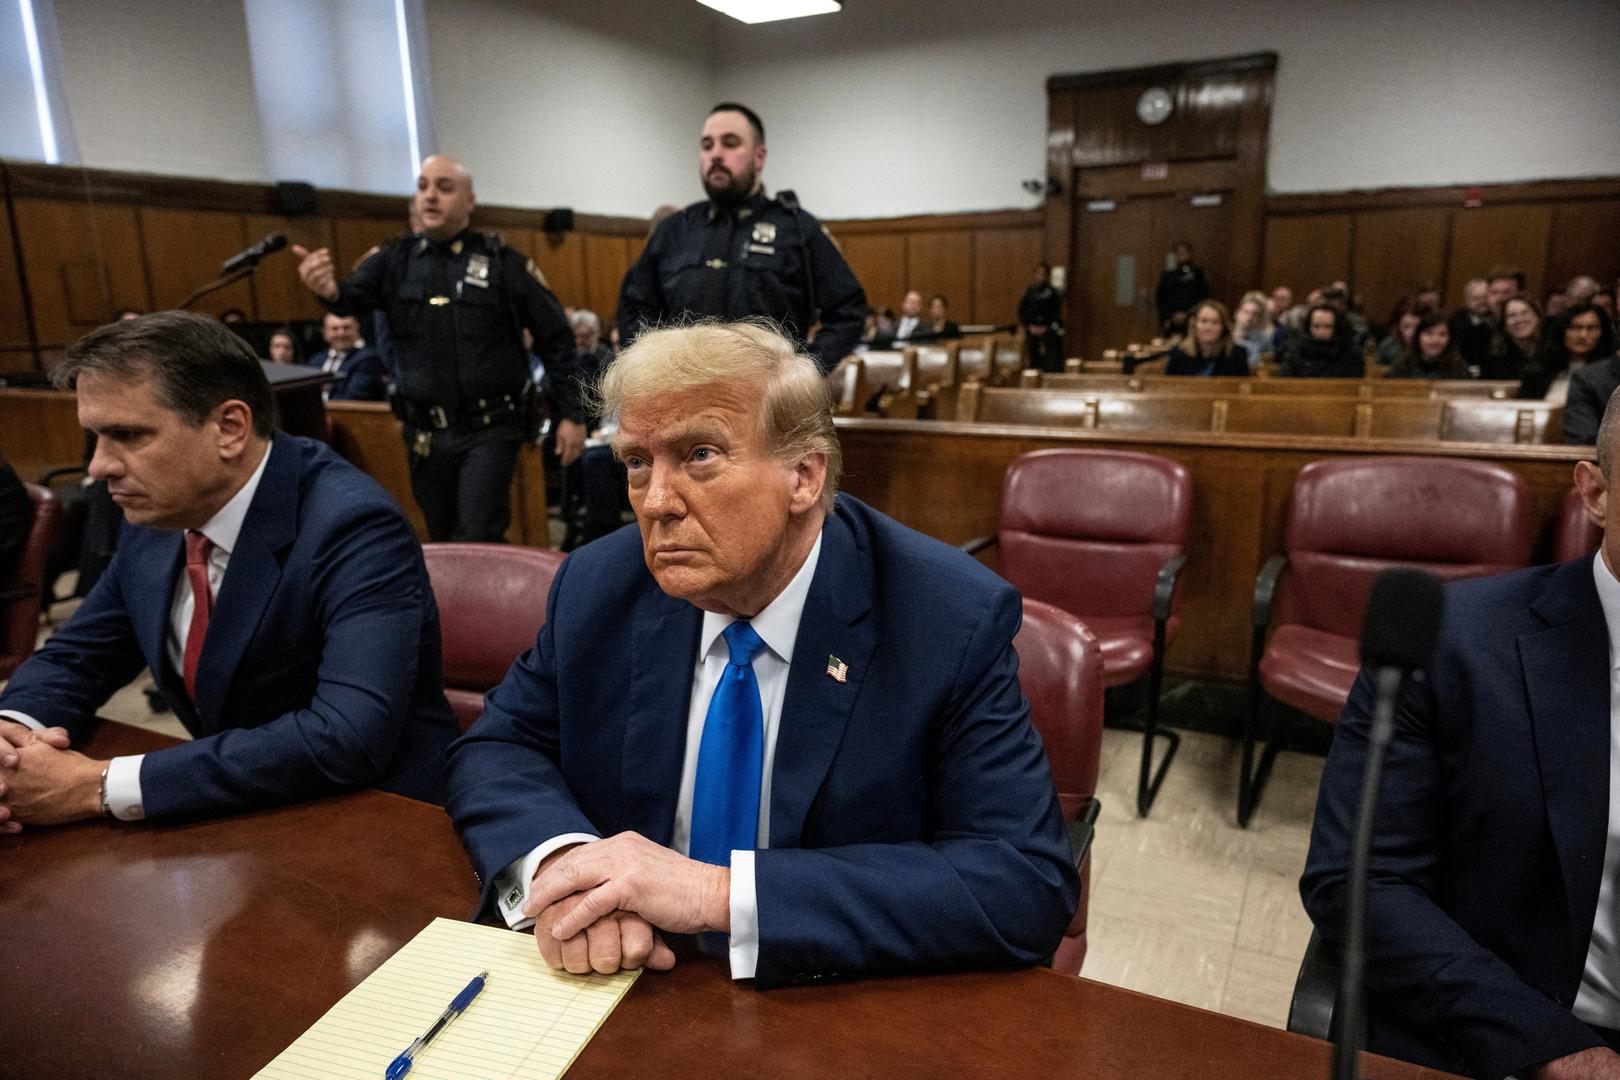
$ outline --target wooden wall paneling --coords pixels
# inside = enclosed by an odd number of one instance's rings
[[[585,304],[599,315],[606,327],[615,319],[619,292],[625,273],[629,266],[629,237],[620,235],[588,235],[584,236],[584,263],[586,282]]]
[[[1019,229],[981,229],[974,232],[973,248],[974,254],[973,272],[972,321],[999,325],[1017,323],[1017,304],[1024,292],[1034,282],[1034,267],[1042,258],[1043,237],[1041,228]]]
[[[533,234],[531,253],[546,279],[547,285],[565,306],[585,306],[587,294],[584,263],[584,239],[582,233],[572,231],[565,233],[537,232]]]
[[[1279,285],[1288,285],[1301,303],[1309,290],[1333,280],[1348,279],[1350,271],[1352,215],[1344,213],[1279,217],[1272,218],[1266,223],[1264,260],[1259,287],[1269,291]]]
[[[1076,92],[1062,92],[1048,88],[1047,160],[1046,178],[1050,194],[1043,201],[1043,250],[1045,260],[1066,277],[1072,264],[1073,220],[1073,199],[1071,194],[1077,175],[1074,147],[1076,120]]]
[[[251,279],[257,319],[266,322],[285,322],[320,319],[325,311],[300,279],[297,271],[299,260],[292,250],[294,244],[313,250],[333,246],[333,228],[330,219],[313,216],[290,218],[280,216],[248,214],[244,221],[248,244],[255,243],[270,233],[282,233],[288,237],[288,247],[265,258]]]
[[[370,249],[404,233],[407,226],[403,219],[396,220],[366,217],[339,217],[333,221],[333,243],[332,252],[335,267],[340,278],[348,274],[354,266]]]
[[[35,482],[52,469],[83,464],[84,435],[77,418],[75,395],[68,391],[5,389],[0,391],[0,456],[10,463],[21,479]]]
[[[10,372],[33,370],[36,344],[29,323],[29,310],[23,293],[22,266],[18,258],[9,207],[0,207],[0,375]]]
[[[942,230],[912,233],[906,237],[907,248],[908,286],[922,292],[925,306],[932,293],[944,294],[950,303],[953,321],[962,322],[973,295],[972,261],[973,257],[973,234],[967,230]]]
[[[238,213],[143,207],[138,213],[154,307],[158,309],[176,308],[185,298],[217,276],[221,263],[247,246],[244,217]],[[216,315],[232,307],[251,313],[253,298],[247,282],[239,282],[199,300],[192,310]]]
[[[1620,198],[1583,202],[1565,202],[1554,207],[1547,263],[1542,283],[1543,290],[1561,287],[1578,274],[1589,274],[1611,286],[1620,274]]]
[[[838,236],[845,257],[866,295],[868,304],[876,309],[891,308],[897,312],[908,285],[907,249],[905,235],[896,233],[885,234],[838,232]]]
[[[1235,163],[1237,180],[1228,191],[1228,226],[1232,239],[1243,238],[1244,242],[1228,244],[1226,261],[1230,284],[1225,289],[1234,303],[1260,280],[1265,209],[1266,172],[1269,148],[1269,125],[1273,92],[1272,72],[1251,74],[1237,83],[1243,96],[1239,107]]]
[[[29,280],[29,295],[41,348],[52,353],[110,319],[120,307],[147,311],[153,306],[145,272],[140,231],[135,207],[53,199],[18,198],[13,201],[19,243]]]
[[[1465,282],[1473,277],[1486,275],[1494,266],[1504,264],[1521,269],[1526,274],[1526,288],[1533,295],[1539,295],[1544,277],[1553,213],[1548,203],[1460,209],[1453,213],[1445,299],[1449,306],[1461,306]]]
[[[1360,296],[1365,314],[1375,322],[1382,322],[1399,299],[1411,294],[1418,283],[1439,285],[1444,282],[1451,211],[1443,207],[1359,212],[1356,216],[1350,283],[1354,292]]]

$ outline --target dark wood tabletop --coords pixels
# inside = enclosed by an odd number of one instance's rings
[[[0,838],[0,1075],[10,1080],[250,1077],[435,916],[466,917],[476,903],[476,883],[449,821],[439,808],[374,790],[200,824],[169,826],[94,821]],[[670,972],[645,974],[569,1071],[570,1080],[617,1077],[1019,1077],[1044,1075],[1104,1078],[1326,1077],[1330,1047],[1315,1040],[1047,970],[887,978],[763,992],[730,981],[721,961],[692,955]],[[90,741],[97,756],[156,749],[172,739],[108,723]],[[1369,1057],[1365,1075],[1393,1080],[1443,1074]]]

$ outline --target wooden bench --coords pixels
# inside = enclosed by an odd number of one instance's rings
[[[1302,378],[1217,376],[1201,377],[1173,376],[1138,372],[1128,376],[1044,373],[1031,369],[1022,373],[1019,385],[1023,388],[1102,392],[1249,394],[1275,396],[1291,395],[1311,397],[1342,396],[1365,398],[1451,398],[1462,397],[1510,400],[1518,390],[1515,381],[1394,379],[1310,379]]]

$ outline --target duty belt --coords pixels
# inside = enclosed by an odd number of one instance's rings
[[[454,414],[442,406],[402,399],[400,403],[404,414],[402,419],[416,427],[443,430],[454,428],[480,430],[519,415],[523,407],[521,390],[495,397],[480,398],[468,408]]]

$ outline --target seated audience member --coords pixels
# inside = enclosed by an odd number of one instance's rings
[[[1590,302],[1593,296],[1599,289],[1597,281],[1589,275],[1576,275],[1566,286],[1564,292],[1568,301],[1571,306]]]
[[[929,340],[938,341],[959,339],[962,335],[958,324],[949,318],[947,298],[942,294],[935,294],[930,298],[929,315]]]
[[[1364,373],[1364,361],[1355,347],[1347,324],[1338,308],[1328,303],[1317,303],[1309,308],[1303,332],[1291,333],[1285,342],[1280,358],[1283,375],[1305,377],[1361,378]]]
[[[928,335],[929,329],[923,315],[923,301],[921,293],[911,289],[903,298],[899,315],[889,344],[896,346],[911,344],[914,338]]]
[[[354,317],[327,313],[323,319],[322,334],[328,348],[311,359],[309,364],[334,377],[324,393],[328,400],[382,401],[386,396],[388,373],[382,357],[361,341],[359,320]]]
[[[1464,288],[1464,306],[1451,314],[1449,323],[1454,343],[1468,365],[1482,366],[1488,357],[1491,341],[1497,329],[1488,282],[1482,278],[1468,280]]]
[[[1331,304],[1339,309],[1349,327],[1357,352],[1363,351],[1371,336],[1371,326],[1369,321],[1361,311],[1358,299],[1352,295],[1343,281],[1335,281],[1322,291],[1322,302]]]
[[[1289,286],[1279,285],[1272,290],[1268,299],[1268,312],[1272,323],[1279,326],[1284,325],[1284,319],[1293,307],[1293,291]]]
[[[1466,366],[1452,339],[1447,317],[1439,312],[1428,312],[1422,316],[1401,358],[1394,363],[1387,375],[1391,378],[1464,379],[1469,376]]]
[[[267,345],[268,358],[272,363],[287,364],[296,364],[300,363],[296,338],[288,327],[281,327],[272,332]]]
[[[1170,350],[1166,370],[1167,375],[1213,376],[1245,376],[1249,374],[1248,351],[1233,341],[1233,322],[1223,303],[1204,299],[1189,312],[1188,334]]]
[[[1526,277],[1522,271],[1506,266],[1499,266],[1492,269],[1487,276],[1487,291],[1492,319],[1500,327],[1506,301],[1523,292]]]
[[[113,320],[114,322],[125,321],[139,317],[144,313],[138,310],[131,308],[126,308],[118,311]]]
[[[1592,305],[1599,308],[1605,312],[1612,322],[1616,316],[1616,296],[1613,290],[1606,288],[1600,288],[1593,293],[1590,301]]]
[[[1600,423],[1610,399],[1620,384],[1620,359],[1610,356],[1584,365],[1571,376],[1564,415],[1564,442],[1575,445],[1592,445],[1596,442]]]
[[[89,475],[106,482],[127,520],[111,563],[70,621],[19,668],[0,696],[0,820],[7,831],[104,815],[129,820],[202,818],[371,786],[433,802],[442,796],[441,762],[457,727],[442,690],[439,622],[419,546],[399,507],[381,488],[321,443],[272,432],[272,393],[259,361],[245,343],[216,320],[181,312],[163,312],[99,328],[71,347],[53,378],[77,391],[79,422],[99,437]],[[195,739],[139,756],[94,760],[67,747],[85,733],[99,706],[144,669],[152,670],[164,699]]]
[[[28,493],[15,471],[4,458],[0,455],[0,588],[8,583],[17,558],[25,544],[33,523],[33,505]]]
[[[1561,317],[1547,319],[1532,361],[1523,372],[1518,397],[1522,399],[1543,399],[1556,404],[1566,403],[1570,377],[1587,363],[1611,355],[1615,349],[1613,325],[1606,313],[1588,303],[1571,306]]]
[[[1566,293],[1562,290],[1554,290],[1547,293],[1543,304],[1544,314],[1547,319],[1551,319],[1563,314],[1570,308],[1570,302]]]
[[[1036,264],[1034,281],[1020,299],[1017,311],[1018,322],[1025,331],[1026,367],[1052,372],[1062,372],[1062,329],[1061,295],[1050,283],[1050,265],[1043,261]]]
[[[1268,299],[1264,293],[1254,290],[1245,294],[1233,315],[1233,336],[1235,343],[1245,349],[1251,369],[1267,361],[1276,354],[1282,331],[1272,320]]]
[[[623,496],[623,472],[606,446],[586,447],[587,434],[596,430],[602,419],[591,404],[594,386],[613,359],[613,352],[600,340],[600,320],[593,311],[578,309],[569,318],[575,339],[573,386],[566,395],[554,387],[560,411],[557,440],[559,458],[566,467],[577,460],[584,508],[583,541],[588,542],[619,528]]]
[[[1481,378],[1494,380],[1517,380],[1530,364],[1535,352],[1542,324],[1541,311],[1535,301],[1527,295],[1519,294],[1508,299],[1503,306],[1503,315],[1486,361],[1481,367]]]
[[[1610,401],[1597,444],[1598,463],[1577,463],[1574,478],[1589,516],[1606,524],[1599,555],[1447,585],[1440,643],[1423,680],[1408,680],[1397,712],[1374,821],[1366,941],[1368,1050],[1483,1079],[1515,1076],[1529,1080],[1620,1076],[1620,931],[1620,803],[1609,797],[1615,782],[1610,750],[1620,698],[1611,674],[1620,664],[1620,511],[1611,496],[1620,445],[1620,403]],[[1371,676],[1363,670],[1338,721],[1323,775],[1301,893],[1307,911],[1330,947],[1341,948],[1354,818],[1367,755],[1373,697]]]
[[[1387,336],[1379,343],[1376,361],[1382,366],[1388,367],[1396,363],[1406,352],[1411,344],[1418,325],[1427,309],[1422,309],[1412,297],[1406,297],[1399,301],[1389,315]]]
[[[614,449],[625,464],[637,524],[574,552],[556,575],[539,639],[487,698],[484,715],[449,751],[447,805],[483,883],[483,911],[497,910],[517,929],[534,922],[543,960],[575,972],[670,966],[675,958],[656,934],[729,934],[730,973],[763,988],[824,975],[1038,964],[1056,946],[1076,905],[1078,885],[1044,755],[1019,688],[1012,639],[1021,619],[1018,593],[975,561],[836,492],[840,452],[825,381],[811,359],[778,334],[754,324],[708,324],[647,332],[613,363],[600,388],[603,410],[621,418]]]
[[[219,315],[219,321],[228,326],[235,327],[240,327],[248,322],[247,314],[241,309],[232,307],[225,310]]]

